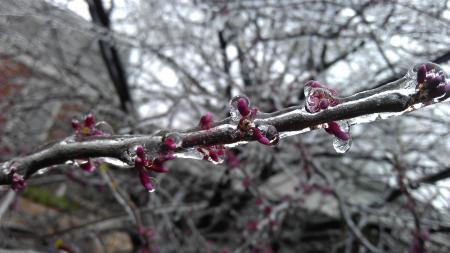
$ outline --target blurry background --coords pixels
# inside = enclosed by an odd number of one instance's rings
[[[117,134],[150,134],[162,129],[186,129],[197,125],[200,116],[209,111],[217,121],[228,116],[228,101],[237,94],[244,94],[262,111],[269,112],[304,103],[303,84],[310,79],[316,79],[337,90],[340,97],[379,86],[401,77],[416,63],[434,61],[450,71],[450,5],[448,1],[258,0],[209,1],[195,0],[2,0],[0,6],[0,162],[32,152],[45,143],[71,135],[70,119],[76,117],[80,119],[89,112],[112,125]],[[0,252],[23,252],[27,248],[41,252],[261,252],[371,252],[366,247],[368,242],[387,252],[417,252],[417,243],[423,241],[428,252],[450,252],[450,167],[449,104],[440,105],[388,120],[357,126],[352,129],[353,147],[343,156],[333,150],[331,136],[320,130],[285,139],[272,148],[253,143],[232,149],[225,163],[218,165],[205,161],[179,159],[169,163],[170,173],[157,176],[158,186],[156,192],[148,193],[140,186],[136,170],[115,168],[89,173],[70,165],[54,167],[45,174],[33,176],[26,191],[15,194],[6,187],[0,188]],[[328,183],[316,172],[317,168],[330,178]],[[341,196],[340,202],[329,192],[333,190]],[[344,220],[341,215],[342,210],[349,215]]]

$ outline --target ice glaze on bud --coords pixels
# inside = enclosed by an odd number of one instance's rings
[[[343,131],[337,122],[333,121],[328,123],[328,127],[324,129],[329,133],[332,134],[338,138],[344,141],[345,141],[349,140],[350,136],[349,134]]]
[[[143,161],[145,158],[145,151],[143,146],[139,146],[137,147],[136,148],[136,153],[137,157],[141,158]]]
[[[417,81],[419,84],[424,83],[426,78],[427,68],[425,64],[423,64],[419,66],[417,70]]]
[[[212,113],[208,112],[200,118],[200,120],[199,125],[202,130],[207,130],[213,127],[213,120]]]
[[[251,112],[249,107],[248,106],[247,100],[243,98],[239,98],[237,102],[237,108],[242,117],[248,116]]]
[[[174,141],[173,138],[168,137],[168,138],[165,139],[164,143],[165,147],[169,150],[175,150],[177,146]]]
[[[270,140],[266,137],[264,135],[261,130],[256,127],[253,130],[253,137],[260,143],[266,145],[270,145]]]

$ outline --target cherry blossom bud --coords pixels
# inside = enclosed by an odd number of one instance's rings
[[[239,98],[237,102],[237,108],[240,114],[244,117],[250,114],[251,112],[248,106],[247,100],[243,98]]]
[[[86,115],[84,121],[84,125],[89,128],[93,127],[95,122],[94,117],[91,113],[90,113]]]

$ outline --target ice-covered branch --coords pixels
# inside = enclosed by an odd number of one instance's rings
[[[282,138],[320,128],[324,128],[329,133],[334,135],[339,141],[348,142],[350,138],[349,130],[342,129],[344,125],[350,126],[355,124],[377,120],[399,115],[439,102],[445,101],[449,95],[449,84],[445,82],[445,74],[439,66],[430,63],[416,66],[403,78],[377,89],[363,92],[344,98],[337,97],[334,91],[316,82],[308,82],[305,87],[306,99],[306,105],[291,107],[272,113],[257,112],[257,108],[250,108],[249,101],[244,97],[234,98],[230,104],[231,116],[219,122],[213,123],[211,114],[203,116],[198,127],[184,131],[164,133],[146,136],[132,135],[112,135],[108,136],[93,134],[76,138],[72,136],[48,146],[32,154],[7,161],[1,164],[0,184],[9,184],[13,183],[17,175],[16,171],[25,175],[26,180],[40,169],[78,159],[105,157],[118,159],[130,166],[135,165],[136,147],[143,146],[147,157],[155,158],[149,166],[155,168],[157,164],[169,159],[158,160],[158,156],[167,153],[168,149],[166,140],[171,137],[170,152],[179,157],[196,157],[218,162],[217,156],[223,155],[223,149],[228,145],[232,146],[255,140],[266,145],[274,145]],[[81,128],[76,122],[74,127],[79,131],[88,133],[89,129]],[[89,120],[86,125],[93,125]],[[142,164],[143,168],[149,164]]]

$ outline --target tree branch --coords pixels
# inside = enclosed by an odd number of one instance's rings
[[[0,164],[3,168],[7,169],[12,166],[17,167],[18,171],[25,174],[25,178],[29,178],[39,169],[54,165],[61,164],[69,160],[91,157],[107,157],[116,158],[131,165],[130,157],[126,153],[136,145],[143,145],[148,155],[155,156],[159,153],[164,151],[163,142],[164,134],[157,134],[152,136],[141,136],[119,135],[104,137],[85,137],[78,141],[66,139],[55,143],[32,154],[17,158]],[[254,121],[255,125],[272,125],[281,133],[291,131],[299,131],[308,128],[314,129],[321,124],[333,121],[353,118],[364,115],[387,112],[402,112],[415,102],[415,94],[409,95],[394,91],[378,93],[378,90],[364,92],[345,98],[341,98],[341,104],[316,113],[310,113],[305,111],[302,106],[290,107],[277,112],[269,113],[259,113]],[[178,132],[182,140],[182,145],[175,150],[176,153],[183,152],[187,149],[202,146],[221,145],[255,140],[252,136],[241,132],[229,117],[214,124],[214,127],[208,130],[202,130],[198,127],[185,131]],[[11,175],[0,174],[0,184],[10,184],[12,179]]]

